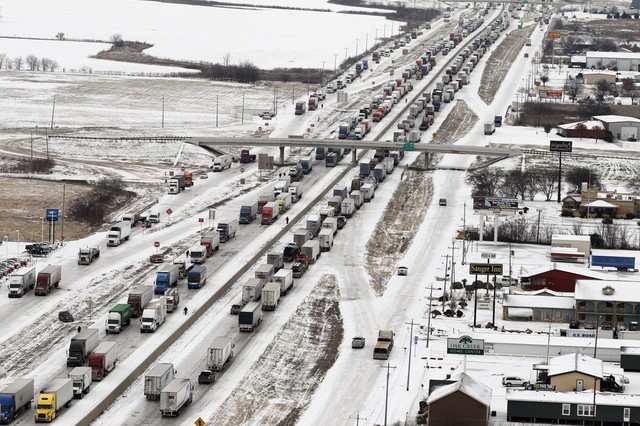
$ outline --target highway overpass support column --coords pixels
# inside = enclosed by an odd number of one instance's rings
[[[284,165],[284,159],[285,147],[283,146],[281,146],[279,147],[280,151],[280,165]]]
[[[354,147],[354,149],[352,149],[352,159],[351,163],[355,165],[357,162],[357,151]]]

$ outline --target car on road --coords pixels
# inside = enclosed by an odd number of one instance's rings
[[[276,114],[266,111],[259,114],[260,117],[266,120],[272,119],[275,115]]]
[[[204,173],[200,175],[199,174],[199,179],[208,179],[208,174]]]
[[[215,382],[215,375],[213,371],[209,370],[202,370],[199,375],[198,378],[198,383],[201,384],[210,384]]]
[[[74,318],[72,314],[68,311],[60,311],[58,315],[58,319],[63,322],[67,323],[75,321],[74,320]]]
[[[516,376],[504,376],[502,379],[502,384],[507,387],[514,387],[512,386],[525,387],[525,388],[528,386],[529,382],[524,380],[523,378]]]
[[[402,276],[406,276],[408,273],[408,268],[403,266],[399,266],[397,269],[397,275]]]
[[[164,255],[163,255],[159,253],[155,253],[157,254],[152,254],[149,259],[151,263],[163,263],[164,261]]]
[[[420,125],[419,126],[419,130],[424,131],[428,129],[429,127],[429,125],[427,121],[422,121]]]
[[[365,347],[365,339],[364,337],[356,336],[358,337],[353,337],[352,342],[352,348],[357,349],[361,349]]]
[[[439,206],[447,206],[447,202],[446,198],[440,198],[439,201]]]

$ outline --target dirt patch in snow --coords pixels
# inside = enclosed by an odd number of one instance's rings
[[[249,424],[296,425],[300,415],[310,402],[311,398],[338,356],[338,350],[344,335],[341,313],[339,307],[339,286],[334,276],[324,276],[316,285],[314,289],[294,313],[262,355],[249,370],[245,377],[219,409],[214,419],[209,419],[210,424]]]
[[[505,78],[513,63],[521,53],[522,48],[525,44],[527,38],[531,37],[532,32],[537,27],[533,26],[529,26],[521,30],[511,31],[495,49],[488,59],[483,72],[481,83],[478,90],[479,97],[488,105],[492,103],[498,90]]]
[[[369,272],[370,285],[377,295],[382,295],[386,288],[386,284],[395,271],[398,261],[404,256],[423,221],[426,210],[431,201],[433,193],[432,172],[428,170],[425,156],[421,155],[403,172],[403,178],[373,232],[366,246],[365,261],[366,268]],[[437,136],[430,142],[440,144],[452,144],[466,134],[479,119],[463,100],[459,100],[438,130]],[[430,165],[438,162],[440,157],[432,154],[429,158]]]

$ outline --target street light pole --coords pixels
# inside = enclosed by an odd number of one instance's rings
[[[407,381],[407,386],[406,390],[409,391],[410,374],[411,360],[412,345],[413,333],[413,328],[414,324],[419,325],[414,323],[412,318],[412,321],[409,323],[404,323],[406,324],[410,324],[411,328],[410,327],[410,332],[409,353],[409,360],[408,364]]]
[[[382,366],[382,367],[387,369],[386,385],[385,406],[384,422],[384,426],[387,426],[388,401],[389,387],[389,385],[390,369],[394,369],[397,367],[391,367],[389,363],[388,362],[387,366]]]

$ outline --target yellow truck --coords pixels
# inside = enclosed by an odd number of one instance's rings
[[[40,393],[36,403],[35,419],[35,423],[50,422],[56,419],[59,415],[60,410],[64,407],[70,407],[73,397],[73,380],[69,378],[58,378],[49,383]]]

